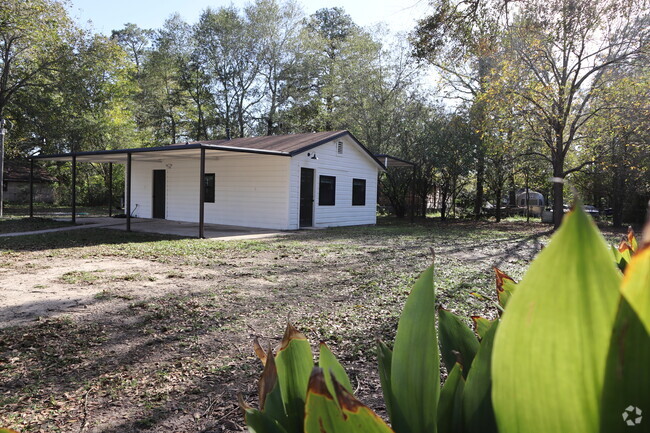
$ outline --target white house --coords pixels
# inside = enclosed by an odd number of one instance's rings
[[[243,138],[229,140],[201,141],[151,148],[126,149],[42,156],[35,158],[46,160],[70,160],[75,164],[82,161],[126,164],[126,187],[127,217],[154,218],[200,223],[206,223],[289,230],[305,227],[325,227],[370,224],[376,223],[377,185],[378,175],[384,168],[381,162],[373,155],[348,131],[326,132]]]

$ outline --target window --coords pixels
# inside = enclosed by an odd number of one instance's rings
[[[342,155],[343,153],[343,143],[344,142],[340,141],[338,142],[337,143],[337,155]]]
[[[319,205],[324,206],[331,206],[335,205],[335,201],[336,179],[334,176],[319,176]]]
[[[215,173],[206,173],[204,176],[204,201],[207,203],[215,203]]]
[[[352,179],[352,206],[365,206],[366,196],[366,179]]]

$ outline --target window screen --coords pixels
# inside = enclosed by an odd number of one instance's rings
[[[365,206],[366,196],[366,179],[352,179],[352,206]]]
[[[335,200],[336,178],[333,176],[319,176],[319,205],[324,206],[335,205]]]
[[[215,173],[206,173],[204,176],[204,201],[207,203],[215,203]]]

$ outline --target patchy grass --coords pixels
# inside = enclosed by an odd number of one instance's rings
[[[11,216],[0,219],[0,233],[10,233],[25,232],[48,229],[60,227],[64,227],[72,225],[70,222],[58,221],[52,219],[35,217],[33,218],[25,218],[11,217]]]
[[[475,291],[494,300],[493,266],[497,266],[519,281],[530,261],[550,236],[549,227],[542,224],[465,222],[407,224],[386,217],[378,226],[307,231],[276,239],[228,241],[211,241],[97,229],[15,238],[10,243],[0,237],[3,278],[22,269],[24,262],[36,265],[29,272],[38,272],[42,262],[55,269],[59,261],[82,260],[89,266],[109,261],[144,260],[152,271],[124,272],[69,271],[69,285],[92,284],[93,290],[83,306],[92,313],[82,314],[77,310],[0,330],[0,424],[22,431],[95,431],[100,432],[161,431],[242,431],[243,423],[235,401],[238,391],[253,405],[261,366],[251,350],[252,337],[278,344],[288,317],[315,342],[326,340],[348,371],[361,400],[382,413],[383,407],[373,346],[376,336],[392,342],[401,310],[413,280],[433,259],[429,248],[435,249],[437,303],[459,314],[495,315],[492,305],[469,294]]]
[[[84,283],[91,284],[96,281],[100,278],[96,272],[80,271],[71,271],[63,274],[60,278],[62,282],[69,284],[77,284]]]

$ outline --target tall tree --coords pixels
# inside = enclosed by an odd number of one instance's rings
[[[211,91],[223,125],[236,136],[245,136],[251,121],[251,109],[261,98],[255,85],[259,74],[260,63],[255,31],[234,7],[214,9],[208,8],[203,12],[195,29],[195,38],[198,44],[198,60],[205,68],[211,78]]]
[[[73,44],[77,34],[63,3],[55,0],[33,0],[26,2],[22,0],[3,0],[0,6],[0,119],[4,114],[5,110],[18,91],[31,86],[44,86],[49,84],[49,79],[56,69],[59,61],[66,53],[65,49],[68,44]]]
[[[343,126],[339,121],[346,100],[345,83],[347,79],[362,76],[366,71],[365,66],[372,62],[376,52],[380,49],[380,44],[372,39],[369,33],[360,28],[342,8],[321,9],[310,16],[305,25],[301,39],[301,52],[300,63],[291,90],[291,96],[295,102],[292,111],[295,125],[303,130],[331,130]]]
[[[259,0],[245,8],[245,13],[249,26],[254,29],[259,47],[259,75],[261,79],[259,93],[263,96],[255,110],[256,116],[260,122],[260,132],[269,135],[282,131],[280,123],[281,112],[287,109],[289,98],[287,87],[291,79],[292,71],[296,67],[299,43],[298,38],[301,28],[300,24],[303,17],[303,13],[298,4],[292,1],[288,1],[281,3],[275,0]]]
[[[146,58],[146,54],[154,36],[154,31],[149,29],[143,29],[132,23],[127,23],[123,29],[113,30],[111,38],[117,41],[126,51],[135,65],[135,71],[138,76],[142,71]]]
[[[608,77],[607,71],[617,65],[633,62],[647,49],[650,24],[647,6],[641,1],[613,0],[592,1],[588,0],[539,0],[521,3],[510,29],[498,68],[498,80],[494,81],[515,108],[516,116],[527,123],[530,138],[543,144],[545,151],[538,154],[552,165],[554,178],[565,178],[593,161],[578,161],[579,144],[585,143],[585,129],[590,122],[608,108],[595,97],[605,84]],[[554,226],[559,226],[563,212],[564,192],[562,183],[556,181],[553,186]],[[568,166],[573,158],[576,163]]]
[[[433,13],[420,21],[412,36],[415,57],[424,59],[434,65],[446,84],[444,92],[448,98],[458,99],[470,107],[471,118],[475,137],[471,140],[474,144],[474,164],[476,176],[476,193],[474,203],[474,214],[477,219],[480,215],[484,199],[486,144],[483,139],[486,125],[486,109],[482,101],[493,65],[495,52],[503,24],[505,13],[499,0],[480,1],[476,0],[441,0],[433,3]]]

